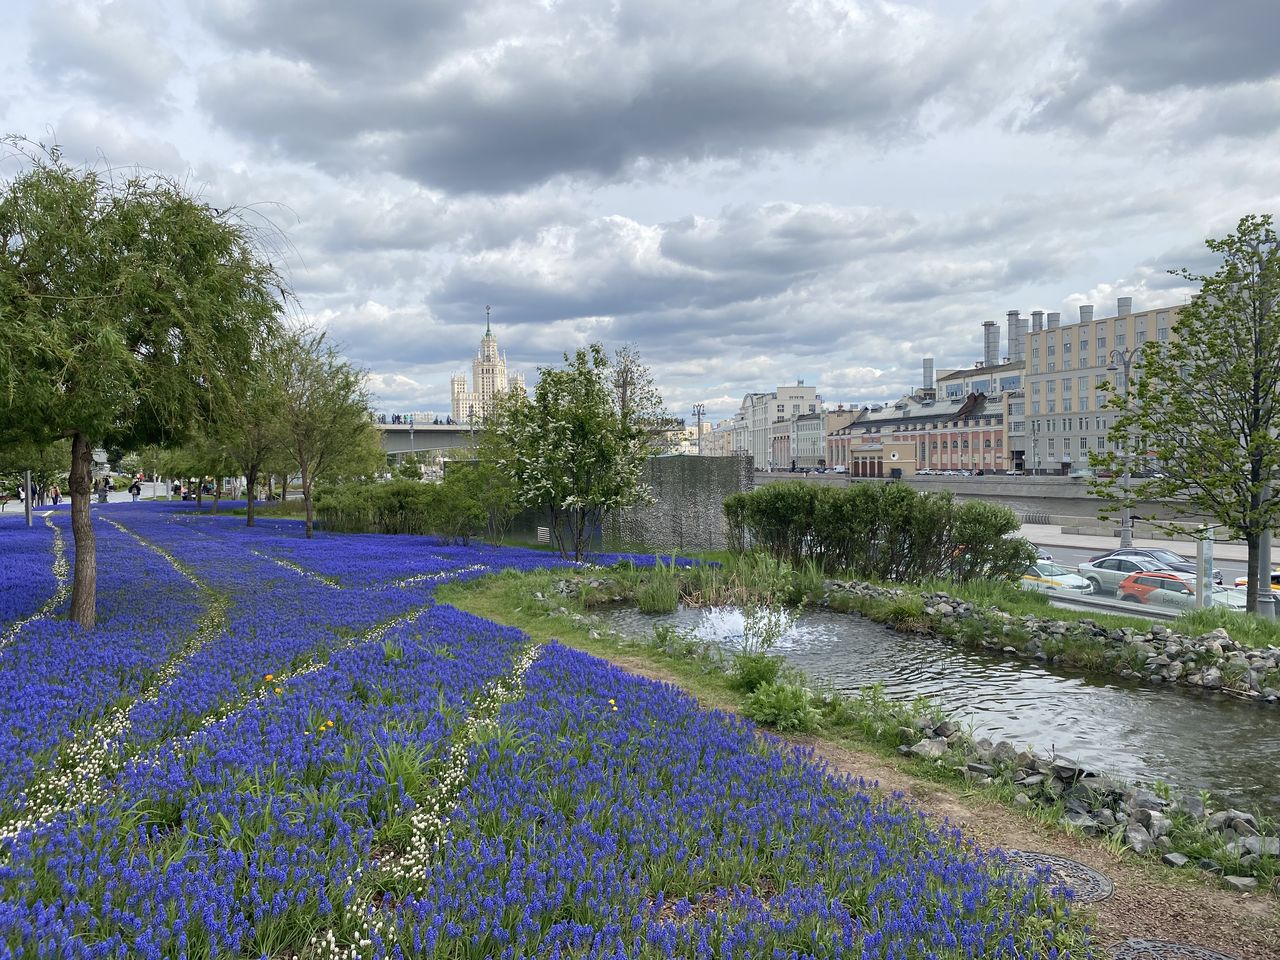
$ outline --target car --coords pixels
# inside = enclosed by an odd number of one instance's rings
[[[1025,475],[1024,471],[1016,469],[1010,469],[1005,471],[1005,476],[1021,476]]]
[[[1092,561],[1098,561],[1106,557],[1117,556],[1143,557],[1155,560],[1165,564],[1168,568],[1184,573],[1188,573],[1194,576],[1197,572],[1196,563],[1170,550],[1163,548],[1138,548],[1130,547],[1108,551],[1091,558]],[[1212,575],[1212,581],[1219,585],[1223,584],[1223,576],[1221,570],[1214,569]]]
[[[838,474],[843,474],[847,473],[848,468],[844,465],[837,465],[832,467],[830,472]]]
[[[1059,565],[1046,561],[1040,560],[1028,566],[1020,581],[1020,586],[1024,589],[1036,592],[1072,592],[1083,595],[1093,593],[1093,585],[1084,578]]]
[[[1107,556],[1095,561],[1088,561],[1078,565],[1077,572],[1092,583],[1095,594],[1106,596],[1114,595],[1118,586],[1128,576],[1135,573],[1160,571],[1176,573],[1181,579],[1188,580],[1193,579],[1190,575],[1172,570],[1166,565],[1153,559],[1137,556]]]
[[[1050,562],[1054,559],[1051,553],[1050,553],[1045,547],[1035,547],[1037,560]]]
[[[1271,587],[1273,591],[1280,591],[1280,569],[1272,571],[1270,578],[1271,580]],[[1248,584],[1248,575],[1237,577],[1234,583],[1235,587],[1240,588],[1246,588]]]
[[[1157,572],[1131,574],[1117,587],[1117,595],[1122,601],[1165,606],[1178,609],[1194,609],[1198,606],[1195,581],[1188,583],[1178,572]],[[1210,605],[1238,610],[1246,609],[1242,592],[1211,584],[1209,600]]]

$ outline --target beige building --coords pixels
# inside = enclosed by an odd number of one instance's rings
[[[525,391],[524,374],[508,374],[505,355],[499,353],[496,337],[492,333],[486,307],[486,329],[477,355],[472,362],[472,390],[466,390],[466,376],[460,373],[451,377],[452,419],[458,423],[471,423],[483,420],[493,408],[493,404],[498,396],[511,390]]]
[[[1034,473],[1064,473],[1089,467],[1088,453],[1105,451],[1112,445],[1108,435],[1117,413],[1103,408],[1111,389],[1122,387],[1124,358],[1133,358],[1144,343],[1169,341],[1180,307],[1176,305],[1133,313],[1131,297],[1118,298],[1116,316],[1095,319],[1093,305],[1081,305],[1078,322],[1062,325],[1059,314],[1034,311],[1026,338],[1026,371],[1023,396],[1009,412],[1010,423],[1025,423],[1024,434],[1014,439],[1024,454],[1025,469]]]
[[[713,435],[728,434],[728,453],[751,456],[756,470],[790,467],[791,420],[802,415],[821,411],[821,399],[814,386],[807,386],[800,380],[793,386],[781,386],[769,393],[750,393],[745,395],[738,413],[729,421],[714,428]],[[785,449],[787,457],[781,456]]]

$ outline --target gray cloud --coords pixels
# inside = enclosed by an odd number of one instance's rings
[[[797,150],[837,130],[856,131],[869,139],[890,140],[915,130],[920,110],[968,69],[967,50],[939,50],[939,26],[922,15],[864,0],[850,6],[822,0],[785,8],[767,2],[708,4],[632,2],[608,5],[572,1],[544,11],[493,4],[473,8],[464,27],[446,17],[445,30],[458,30],[455,45],[427,46],[416,59],[394,56],[435,27],[435,7],[398,25],[394,16],[366,23],[364,8],[333,5],[306,37],[283,40],[263,33],[264,6],[232,32],[228,16],[218,17],[219,31],[255,46],[209,69],[200,85],[201,102],[224,128],[266,143],[286,156],[309,159],[333,170],[388,169],[421,183],[458,191],[502,192],[522,189],[563,176],[621,180],[710,159],[744,159],[760,152]],[[353,75],[350,64],[371,58],[384,40],[392,45],[379,55],[398,68]]]
[[[181,63],[162,39],[164,20],[158,9],[150,11],[117,1],[101,4],[56,0],[36,7],[31,19],[31,40],[28,54],[33,70],[78,93],[108,104],[126,104],[133,110],[159,111],[167,107],[168,85]]]

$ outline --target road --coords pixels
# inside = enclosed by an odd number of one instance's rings
[[[1117,546],[1118,542],[1110,548],[1087,548],[1039,543],[1035,537],[1028,538],[1038,546],[1043,546],[1054,556],[1054,561],[1074,571],[1078,564]],[[1215,556],[1214,567],[1222,572],[1224,585],[1231,586],[1236,578],[1245,575],[1247,565],[1240,561],[1219,559]],[[1179,544],[1168,547],[1194,563],[1195,559],[1195,551],[1186,549],[1186,545]]]

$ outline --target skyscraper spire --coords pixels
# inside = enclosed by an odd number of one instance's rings
[[[488,305],[486,305],[486,336],[491,336],[490,321],[490,313],[491,307]]]

